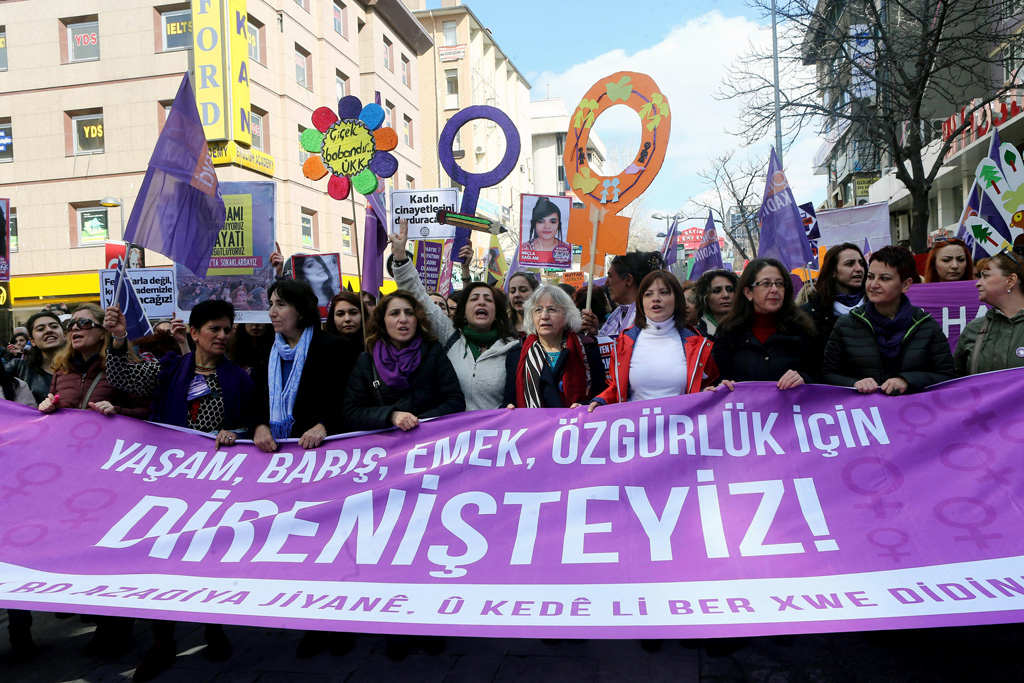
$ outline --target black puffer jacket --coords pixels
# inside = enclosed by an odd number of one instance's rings
[[[899,354],[893,360],[886,359],[880,352],[873,328],[862,307],[857,307],[848,315],[840,317],[826,346],[823,367],[823,380],[830,385],[852,387],[860,379],[872,378],[880,385],[889,378],[901,376],[908,384],[907,393],[919,392],[931,385],[955,377],[955,369],[947,338],[930,314],[914,306],[912,322],[902,342]]]
[[[810,334],[786,334],[778,331],[762,343],[749,328],[723,332],[719,327],[712,352],[714,360],[718,367],[720,378],[735,381],[778,381],[788,370],[793,369],[800,373],[806,383],[815,382],[817,364],[809,352],[813,345],[813,340]]]
[[[346,429],[352,431],[380,429],[392,426],[389,417],[393,411],[409,412],[421,419],[447,415],[464,411],[466,407],[464,396],[456,373],[442,346],[436,342],[425,342],[420,348],[421,362],[410,378],[410,387],[403,391],[395,390],[382,382],[380,386],[381,401],[373,390],[374,377],[372,356],[365,352],[358,357],[346,390],[343,412]]]

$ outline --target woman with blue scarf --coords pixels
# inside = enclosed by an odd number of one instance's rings
[[[277,280],[268,289],[270,304],[269,314],[275,334],[275,341],[271,349],[266,376],[255,377],[259,399],[257,403],[258,425],[255,430],[254,443],[265,452],[274,452],[281,439],[297,438],[300,446],[307,449],[317,448],[326,436],[342,432],[341,412],[336,402],[347,383],[356,355],[353,346],[319,330],[320,317],[316,295],[307,283],[294,280]]]
[[[465,411],[466,404],[458,377],[447,355],[432,333],[424,308],[414,295],[404,290],[399,290],[384,297],[373,311],[367,341],[368,352],[359,356],[347,389],[343,409],[346,427],[351,431],[379,429],[395,426],[404,431],[414,429],[420,420]]]
[[[825,382],[832,385],[853,387],[863,394],[880,390],[889,395],[913,393],[955,376],[954,364],[947,339],[938,323],[924,310],[912,305],[906,295],[917,275],[915,260],[910,251],[903,247],[887,246],[872,253],[867,274],[866,303],[851,310],[849,314],[839,317],[824,351],[823,372]]]

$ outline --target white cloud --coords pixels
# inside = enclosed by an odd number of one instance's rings
[[[559,73],[543,72],[532,78],[535,97],[563,97],[571,112],[592,84],[618,71],[632,71],[649,74],[669,101],[673,117],[670,141],[664,166],[646,194],[646,206],[653,212],[674,212],[685,207],[689,199],[707,190],[697,173],[708,166],[710,159],[728,149],[740,147],[742,140],[728,131],[738,129],[739,101],[719,101],[715,97],[730,64],[746,51],[749,44],[762,45],[771,42],[770,30],[743,17],[726,17],[717,10],[671,28],[660,42],[631,55],[618,48]],[[823,201],[825,194],[825,177],[812,175],[811,159],[821,143],[815,136],[804,135],[789,150],[784,160],[788,178],[798,201]],[[609,146],[639,139],[639,118],[620,105],[600,117],[594,128]],[[765,156],[773,140],[769,139],[748,148],[751,154]]]

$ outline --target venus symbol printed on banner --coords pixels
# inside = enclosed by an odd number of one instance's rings
[[[43,486],[54,482],[62,476],[63,472],[62,468],[57,464],[48,462],[40,462],[20,467],[15,473],[15,478],[20,485],[14,486],[0,485],[0,491],[6,492],[0,498],[7,499],[15,495],[30,496],[29,488]]]
[[[92,440],[103,432],[103,426],[94,420],[78,422],[69,433],[77,442],[66,447],[74,450],[78,453],[92,446]]]
[[[46,526],[37,524],[27,524],[10,528],[3,536],[0,540],[0,547],[10,546],[11,547],[27,547],[35,544],[45,538],[48,533],[48,529]]]
[[[337,116],[329,107],[319,107],[311,117],[314,128],[307,129],[300,135],[300,145],[310,155],[303,164],[303,175],[312,180],[319,180],[330,174],[327,191],[329,196],[337,200],[347,199],[352,188],[364,196],[376,191],[379,184],[378,178],[392,177],[398,169],[398,161],[390,152],[397,147],[397,134],[391,126],[382,127],[386,117],[383,107],[373,102],[364,106],[358,97],[347,96],[339,100]]]
[[[988,541],[1002,539],[1003,535],[999,533],[982,533],[980,529],[993,523],[997,517],[997,512],[992,506],[976,498],[964,497],[954,497],[941,501],[933,507],[933,515],[942,524],[956,528],[968,530],[968,534],[964,536],[952,536],[953,540],[959,542],[974,542],[978,548],[984,550],[990,547]]]
[[[946,447],[940,454],[940,460],[944,466],[959,472],[981,472],[985,474],[977,478],[978,482],[994,481],[1001,485],[1008,486],[1014,483],[1004,475],[1014,472],[1014,468],[1009,467],[993,470],[991,466],[997,457],[993,450],[984,445],[965,443],[955,443]],[[977,455],[970,464],[956,461],[961,453],[972,453]]]
[[[1017,418],[1006,421],[999,427],[999,434],[1002,439],[1015,443],[1024,443],[1024,429],[1019,432],[1011,431],[1011,429],[1019,425],[1024,427],[1024,418]]]
[[[967,387],[966,392],[962,389],[957,389],[955,395],[956,402],[952,405],[947,404],[945,398],[949,390],[940,391],[935,394],[935,404],[942,410],[946,412],[958,413],[962,412],[970,415],[970,419],[963,419],[962,424],[967,427],[976,425],[983,431],[987,433],[993,432],[988,422],[996,418],[995,411],[989,411],[983,414],[977,409],[983,400],[982,392],[975,387]],[[972,398],[969,402],[965,400],[965,393]]]
[[[72,529],[77,529],[86,522],[101,521],[99,517],[90,517],[89,514],[98,512],[108,508],[116,502],[117,494],[112,489],[93,488],[79,491],[64,501],[64,509],[78,515],[77,518],[61,520],[62,523],[70,524]],[[80,499],[85,499],[85,504],[79,503]]]
[[[877,528],[870,531],[867,535],[868,542],[877,547],[890,551],[886,553],[878,553],[878,557],[889,557],[894,563],[901,563],[900,557],[908,557],[912,554],[908,552],[899,552],[898,549],[906,545],[910,542],[909,536],[902,530],[894,528]],[[894,543],[888,543],[885,539],[879,538],[884,534],[888,535],[891,534],[896,536],[898,540]]]
[[[483,105],[474,105],[461,110],[448,119],[438,139],[438,157],[442,167],[452,180],[464,187],[459,213],[466,215],[475,215],[481,189],[499,184],[517,165],[521,150],[521,141],[519,133],[514,123],[505,113],[494,107]],[[498,164],[490,171],[483,173],[477,173],[466,171],[456,162],[454,145],[456,136],[461,128],[469,122],[482,119],[497,125],[505,138],[505,152]],[[470,229],[458,226],[451,254],[458,254],[462,247],[469,242]]]
[[[24,450],[16,447],[19,446],[35,446],[49,434],[49,421],[36,420],[25,425],[29,433],[17,439],[7,440],[0,444],[0,456],[4,456],[10,454],[24,455]]]
[[[938,418],[936,413],[930,406],[919,403],[913,403],[901,407],[898,413],[899,419],[910,428],[897,430],[897,434],[906,435],[908,442],[912,442],[916,439],[921,438],[927,439],[928,435],[927,432],[919,431],[920,428],[928,427],[936,422]],[[918,413],[924,415],[924,420],[911,420],[911,413],[914,411],[921,411]]]
[[[853,493],[871,498],[871,503],[853,503],[854,509],[872,509],[876,519],[885,519],[888,515],[887,509],[897,511],[903,509],[903,502],[886,502],[882,496],[891,494],[901,488],[904,482],[904,476],[896,465],[884,459],[878,458],[857,458],[849,462],[842,470],[842,480],[847,489]],[[865,485],[861,485],[856,479],[861,479]]]

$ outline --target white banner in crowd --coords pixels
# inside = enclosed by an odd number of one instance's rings
[[[126,271],[133,284],[146,315],[152,321],[175,318],[174,300],[176,290],[174,268],[128,268]],[[118,269],[102,269],[100,273],[101,305],[105,308],[113,302],[118,273]]]

